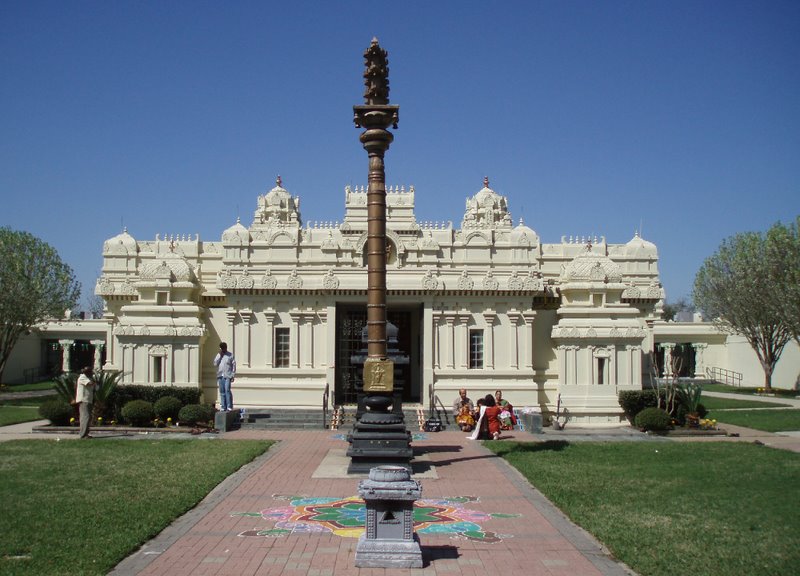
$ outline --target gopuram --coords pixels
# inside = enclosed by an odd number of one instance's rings
[[[414,185],[386,185],[382,158],[393,138],[388,128],[396,124],[398,107],[389,104],[385,54],[376,43],[367,52],[365,105],[353,107],[369,161],[368,184],[343,187],[344,214],[319,223],[302,221],[299,197],[292,194],[279,176],[274,187],[254,199],[255,209],[250,223],[233,222],[216,240],[201,240],[197,235],[159,234],[147,241],[124,231],[104,242],[102,273],[95,290],[106,301],[105,367],[122,371],[125,384],[166,385],[201,388],[208,403],[217,399],[213,358],[221,341],[226,341],[239,362],[233,393],[237,408],[320,408],[328,389],[336,405],[355,411],[360,399],[369,418],[353,431],[351,453],[379,427],[398,461],[409,462],[410,450],[406,425],[387,410],[391,406],[449,408],[461,387],[474,399],[499,389],[515,407],[534,407],[552,415],[558,404],[571,426],[615,426],[624,420],[617,398],[620,391],[640,389],[653,363],[654,322],[660,318],[664,295],[659,279],[657,248],[637,234],[618,244],[574,230],[549,244],[520,219],[512,220],[512,203],[530,193],[524,189],[498,193],[487,178],[467,195],[464,207],[442,206],[438,222],[416,220]],[[419,191],[434,198],[440,190]],[[392,343],[387,354],[387,325]]]

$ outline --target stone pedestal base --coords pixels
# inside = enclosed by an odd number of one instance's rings
[[[415,532],[412,540],[369,540],[364,533],[360,538],[356,548],[355,559],[355,566],[361,568],[423,568],[422,553],[418,537]]]

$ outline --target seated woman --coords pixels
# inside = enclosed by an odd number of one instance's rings
[[[484,401],[486,408],[484,412],[484,417],[487,421],[488,436],[492,439],[497,440],[500,436],[501,425],[499,416],[501,412],[501,408],[497,405],[496,400],[491,394],[487,394]]]
[[[475,420],[470,410],[468,405],[464,404],[461,408],[459,413],[456,417],[456,422],[459,426],[462,431],[467,432],[472,431],[475,424]]]
[[[514,426],[517,422],[514,413],[513,406],[508,401],[503,399],[501,390],[496,390],[494,398],[501,411],[499,416],[500,420],[501,429],[506,430],[512,430]]]

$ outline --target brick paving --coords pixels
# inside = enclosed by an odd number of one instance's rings
[[[273,536],[243,536],[239,534],[273,528],[275,523],[258,515],[242,515],[288,506],[287,496],[342,498],[357,496],[358,477],[314,478],[314,473],[329,452],[346,449],[347,443],[330,431],[290,431],[274,432],[240,430],[226,433],[222,441],[241,439],[274,439],[279,441],[270,451],[223,482],[203,502],[122,563],[111,573],[115,576],[142,575],[296,575],[321,576],[339,574],[377,575],[406,574],[411,570],[354,568],[357,538],[339,536],[329,531],[292,533]],[[466,439],[464,432],[448,431],[427,434],[413,443],[416,452],[424,452],[434,471],[422,476],[422,499],[476,497],[463,506],[479,515],[480,529],[491,538],[467,538],[462,533],[420,534],[424,567],[413,572],[426,575],[484,575],[493,571],[527,576],[590,575],[631,575],[630,570],[611,559],[599,543],[568,520],[525,481],[522,476],[480,444]],[[519,437],[531,438],[525,432],[514,432]],[[485,514],[505,514],[513,517],[493,517]]]

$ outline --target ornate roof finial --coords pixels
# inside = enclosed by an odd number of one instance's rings
[[[282,179],[280,175],[278,175],[276,181],[276,183],[278,187],[282,187]]]
[[[488,176],[485,176],[483,182],[485,188],[488,188],[489,186],[489,180]]]
[[[366,69],[363,75],[365,79],[365,91],[364,96],[366,105],[387,105],[389,102],[389,84],[388,75],[389,71],[388,64],[387,51],[381,48],[378,42],[378,39],[374,37],[369,48],[364,52],[365,64]]]

